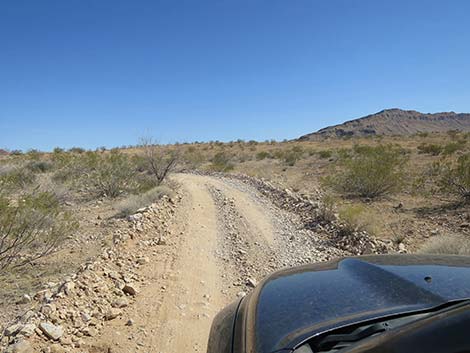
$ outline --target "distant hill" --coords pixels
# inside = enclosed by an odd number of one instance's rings
[[[298,140],[316,140],[331,137],[359,136],[382,135],[409,135],[420,132],[443,132],[451,130],[470,131],[470,114],[466,113],[442,112],[440,113],[426,114],[411,110],[391,109],[387,109],[371,115],[345,122],[341,124],[324,128],[316,132],[301,136]]]

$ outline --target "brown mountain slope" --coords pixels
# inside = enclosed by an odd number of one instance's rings
[[[442,112],[443,113],[425,114],[411,110],[391,109],[387,109],[374,114],[342,123],[337,125],[324,128],[316,132],[301,136],[299,140],[316,140],[328,137],[357,136],[380,135],[410,135],[419,132],[443,132],[453,130],[470,131],[470,114],[466,113]]]

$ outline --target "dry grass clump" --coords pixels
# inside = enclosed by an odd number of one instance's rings
[[[465,255],[470,255],[470,238],[460,235],[447,235],[429,239],[418,252],[428,254],[442,254]]]
[[[141,208],[148,206],[153,203],[156,202],[160,199],[165,195],[171,197],[173,194],[173,190],[165,185],[160,185],[142,194],[136,195],[131,195],[125,199],[120,201],[116,206],[118,213],[118,217],[125,217],[135,213]]]

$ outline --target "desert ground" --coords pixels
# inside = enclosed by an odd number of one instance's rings
[[[328,139],[321,141],[241,141],[123,147],[115,150],[84,151],[78,148],[68,151],[57,149],[53,153],[13,151],[0,158],[3,207],[17,217],[41,211],[60,226],[54,248],[38,258],[27,257],[48,240],[22,248],[0,272],[2,347],[9,352],[205,352],[211,321],[220,309],[246,294],[268,274],[283,268],[340,257],[374,253],[438,252],[462,254],[469,250],[466,241],[470,231],[470,219],[466,197],[441,186],[445,178],[435,172],[438,163],[450,168],[468,153],[468,134],[454,132],[406,136]],[[362,155],[372,168],[370,156],[383,151],[380,146],[387,146],[399,162],[391,168],[401,182],[380,195],[357,195],[328,178],[343,175]],[[145,166],[150,157],[162,164],[172,161],[176,161],[162,181],[152,182],[152,172]],[[54,213],[43,205],[42,193],[54,201]],[[6,234],[9,219],[5,217],[0,229]],[[50,226],[38,234],[56,229]]]

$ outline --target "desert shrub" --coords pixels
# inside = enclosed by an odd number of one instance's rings
[[[340,232],[342,236],[352,235],[354,232],[368,230],[369,226],[368,216],[366,210],[366,208],[362,205],[356,204],[351,205],[347,205],[340,207],[339,212],[339,217],[341,221],[342,226]]]
[[[463,150],[465,147],[466,141],[464,140],[459,140],[455,142],[451,142],[447,144],[443,147],[443,154],[446,155],[451,155],[460,150]]]
[[[11,165],[7,165],[0,168],[0,190],[13,190],[25,188],[26,186],[31,185],[35,181],[36,177],[34,173],[30,169],[20,166]]]
[[[427,132],[418,132],[417,131],[416,136],[423,138],[425,138],[429,136],[429,133]]]
[[[444,236],[434,237],[428,240],[422,247],[419,251],[420,253],[433,254],[443,254],[466,255],[470,255],[470,239],[467,237],[459,235],[452,236],[448,235]]]
[[[131,195],[125,199],[119,202],[116,206],[118,212],[117,216],[121,217],[125,217],[132,214],[136,213],[139,209],[147,206],[161,199],[164,195],[172,197],[173,191],[169,187],[162,185],[159,186],[154,188],[142,194],[136,195]]]
[[[436,156],[442,153],[443,149],[444,149],[443,146],[436,144],[421,144],[416,148],[418,149],[418,153],[423,154],[429,154],[435,156]]]
[[[195,169],[201,166],[205,161],[206,160],[203,154],[195,149],[191,150],[187,149],[189,150],[183,156],[186,166],[192,169]]]
[[[84,149],[80,147],[73,147],[68,150],[68,151],[72,153],[75,153],[80,154],[85,152],[85,149]]]
[[[273,151],[272,152],[271,154],[273,158],[280,160],[283,158],[284,154],[284,153],[281,149],[277,149]]]
[[[302,147],[298,146],[294,146],[289,150],[285,151],[282,157],[284,163],[289,166],[294,166],[298,160],[302,158],[303,152],[303,151]]]
[[[172,171],[176,168],[179,158],[178,154],[174,151],[165,151],[161,146],[157,145],[152,138],[141,138],[141,145],[143,148],[143,155],[146,165],[148,173],[154,177],[156,181],[157,185],[161,184]]]
[[[322,196],[320,204],[316,212],[316,220],[320,222],[324,222],[326,223],[334,221],[336,218],[336,213],[335,215],[336,207],[336,201],[333,196],[329,194],[326,194]]]
[[[461,131],[459,130],[448,130],[447,133],[450,137],[454,139],[459,135]]]
[[[234,166],[232,162],[231,163],[231,159],[226,153],[222,152],[217,152],[211,160],[211,162],[210,169],[215,171],[226,172],[233,170]]]
[[[54,172],[53,179],[55,181],[64,183],[69,181],[75,184],[81,184],[91,177],[91,173],[97,169],[101,162],[105,157],[97,152],[88,151],[81,154],[63,153],[53,154],[52,158],[58,169]]]
[[[38,150],[35,149],[31,149],[27,151],[26,156],[28,158],[31,160],[39,160],[41,157],[42,153]]]
[[[461,198],[466,202],[470,202],[470,154],[465,154],[453,161],[443,161],[434,165],[434,175],[436,179],[437,185],[441,192],[453,194]]]
[[[128,156],[119,152],[111,152],[110,154],[103,156],[96,167],[91,174],[89,180],[97,195],[114,198],[127,191],[132,190],[138,187],[135,177],[137,173]]]
[[[322,159],[326,159],[331,158],[332,154],[332,151],[330,150],[322,150],[318,152],[318,156]]]
[[[406,160],[406,158],[401,150],[391,145],[381,145],[374,147],[356,148],[354,153],[350,156],[342,157],[339,162],[340,170],[335,174],[324,179],[325,183],[337,191],[346,195],[359,197],[374,198],[392,193],[398,191],[402,186],[404,174],[403,170]]]
[[[48,161],[32,161],[26,165],[26,169],[27,168],[33,172],[36,173],[44,173],[49,171],[53,169],[53,163],[52,163]]]
[[[27,195],[22,197],[18,202],[14,203],[5,198],[0,198],[0,272],[11,266],[21,266],[49,254],[54,251],[61,242],[72,232],[76,229],[77,224],[71,217],[69,213],[62,212],[57,201],[54,196],[48,193],[40,193],[36,195]]]
[[[39,184],[34,190],[41,193],[47,193],[51,195],[61,204],[65,203],[71,197],[69,188],[62,183],[58,183],[53,181],[51,176],[47,175],[49,176],[44,177]]]
[[[270,153],[266,151],[261,151],[256,154],[256,159],[259,160],[263,160],[269,157],[270,157]]]

